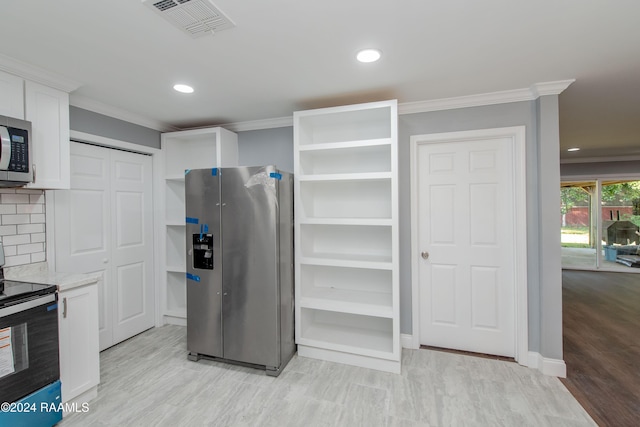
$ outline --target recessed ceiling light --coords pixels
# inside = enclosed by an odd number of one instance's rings
[[[193,93],[194,91],[194,89],[190,86],[183,84],[176,84],[173,86],[174,90],[175,90],[182,93]]]
[[[573,147],[575,148],[570,148],[566,150],[569,152],[573,152],[578,151],[581,149],[577,147]]]
[[[381,55],[381,51],[376,49],[365,49],[358,52],[356,57],[358,61],[365,63],[375,62],[376,61],[380,59]]]

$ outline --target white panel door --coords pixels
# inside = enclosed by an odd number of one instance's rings
[[[515,353],[515,248],[514,233],[515,203],[514,198],[512,142],[511,138],[487,138],[475,140],[434,143],[417,143],[418,165],[418,246],[421,258],[418,269],[420,292],[420,344],[513,357]]]
[[[153,257],[152,226],[152,157],[73,142],[71,148],[71,190],[55,191],[55,203],[56,270],[60,271],[99,274],[102,279],[98,282],[99,302],[100,351],[154,326],[154,294],[152,268]]]
[[[111,158],[112,267],[112,275],[114,335],[114,343],[119,342],[154,326],[153,254],[153,243],[152,164],[152,157],[116,150],[110,150]]]

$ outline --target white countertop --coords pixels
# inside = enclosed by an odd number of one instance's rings
[[[50,284],[56,284],[59,292],[65,291],[97,282],[99,279],[99,275],[95,274],[70,273],[60,272],[52,272],[48,270],[46,262],[5,268],[5,279],[37,283]]]

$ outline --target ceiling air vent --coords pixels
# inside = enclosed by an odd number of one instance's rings
[[[151,8],[171,23],[194,38],[217,32],[223,30],[235,27],[235,24],[219,9],[213,3],[208,0],[142,0],[144,4]]]

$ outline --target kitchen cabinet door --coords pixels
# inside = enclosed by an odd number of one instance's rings
[[[19,119],[24,119],[24,92],[23,90],[24,80],[17,76],[3,72],[0,72],[0,115],[8,116]]]
[[[44,189],[70,189],[70,184],[69,97],[68,93],[30,81],[25,81],[25,118],[32,122],[32,159],[34,175],[34,182],[28,185],[29,188]]]
[[[98,332],[98,303],[97,282],[59,293],[59,328],[60,376],[62,384],[62,402],[68,402],[86,392],[90,391],[99,384],[99,355]]]

